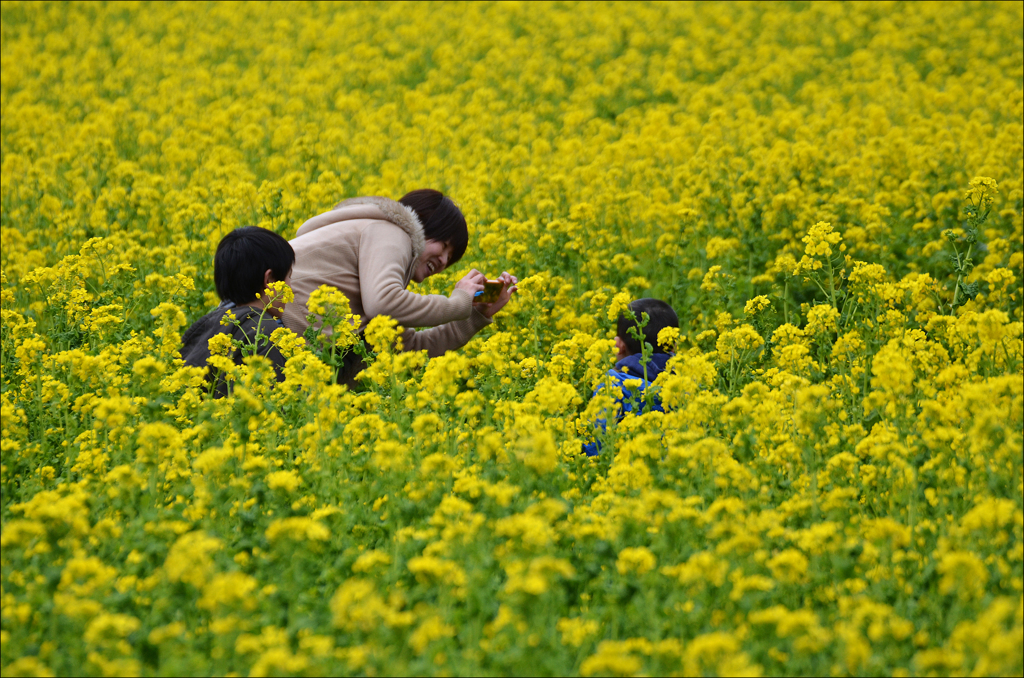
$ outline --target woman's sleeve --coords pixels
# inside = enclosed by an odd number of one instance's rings
[[[462,320],[452,322],[425,330],[418,331],[409,329],[405,330],[402,339],[404,349],[410,351],[426,350],[429,357],[438,357],[449,351],[458,349],[465,345],[475,334],[493,321],[475,309],[472,309],[470,317]]]
[[[399,227],[387,222],[378,222],[364,231],[360,240],[358,258],[360,291],[363,309],[367,317],[387,315],[406,327],[433,327],[454,321],[469,319],[472,309],[472,297],[468,292],[459,289],[453,290],[451,296],[416,294],[405,290],[405,274],[411,262],[411,248],[409,236]]]

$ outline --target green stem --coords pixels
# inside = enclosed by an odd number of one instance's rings
[[[964,265],[969,259],[971,251],[974,243],[970,243],[968,248],[962,259],[954,243],[953,245],[957,260],[956,267],[958,275],[954,290],[954,296],[951,305],[951,313],[955,311],[964,274]]]
[[[855,302],[852,310],[850,314],[846,318],[843,324],[843,329],[845,329],[849,323],[851,319],[855,316],[859,306],[859,302]]]
[[[789,325],[789,313],[788,282],[788,278],[784,286],[783,305],[784,311],[784,315],[785,323]]]
[[[827,293],[830,302],[834,309],[837,309],[835,297],[834,276],[834,266],[833,268],[831,257],[828,257],[829,288]]]

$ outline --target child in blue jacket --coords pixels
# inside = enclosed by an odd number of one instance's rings
[[[627,307],[631,313],[620,313],[617,322],[617,333],[615,344],[618,359],[613,369],[607,373],[614,378],[618,387],[616,420],[621,420],[627,412],[639,411],[643,409],[645,391],[666,368],[667,362],[673,355],[667,347],[659,346],[657,336],[664,327],[679,327],[677,315],[669,304],[659,299],[646,298],[634,301]],[[583,445],[583,452],[589,456],[596,456],[600,451],[600,443],[596,441]],[[658,397],[653,395],[648,403],[650,411],[663,411]],[[643,347],[640,340],[634,334],[642,335],[643,344],[649,344],[651,352],[645,363]],[[596,427],[603,431],[606,425],[604,418],[595,422]],[[640,328],[644,314],[648,317],[646,325]],[[626,386],[627,381],[633,382],[632,388]],[[635,380],[639,380],[639,385],[635,385]]]

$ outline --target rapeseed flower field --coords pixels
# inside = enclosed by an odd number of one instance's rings
[[[1022,255],[1024,24],[1021,3],[266,4],[3,3],[0,91],[2,274],[2,666],[4,675],[249,674],[583,674],[1021,675],[1024,622],[1022,547]],[[279,340],[289,358],[285,382],[270,389],[267,364],[255,358],[236,370],[232,397],[205,398],[201,372],[177,358],[182,330],[215,304],[211,253],[228,230],[253,223],[292,238],[302,221],[353,195],[401,196],[418,187],[440,188],[462,205],[472,236],[466,258],[416,289],[444,293],[469,269],[519,275],[520,294],[466,349],[437,358],[391,351],[396,327],[382,318],[371,327],[378,358],[355,391],[331,384],[330,371],[302,342]],[[593,395],[613,362],[614,318],[637,296],[665,298],[681,316],[674,361],[654,385],[665,407],[611,421],[594,459],[579,454],[608,398]]]

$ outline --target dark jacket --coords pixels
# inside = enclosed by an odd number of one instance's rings
[[[614,368],[607,373],[616,380],[619,390],[616,400],[617,406],[616,420],[621,420],[627,412],[642,411],[644,404],[643,395],[647,389],[665,369],[671,354],[654,353],[646,364],[646,380],[641,354],[631,355],[617,362]],[[583,452],[589,456],[596,456],[601,448],[599,441],[583,444]],[[648,402],[651,411],[663,411],[659,397],[655,395]],[[604,431],[606,427],[606,420],[602,418],[594,422],[595,428]],[[638,380],[642,383],[630,390],[626,385],[626,380]],[[595,396],[601,390],[600,386],[595,392]]]
[[[266,357],[272,362],[279,382],[284,380],[283,370],[285,359],[278,349],[266,339],[258,336],[269,338],[273,331],[283,326],[280,321],[261,309],[248,306],[237,307],[231,302],[223,302],[218,307],[195,322],[182,337],[181,357],[186,364],[195,367],[206,367],[210,354],[208,342],[216,334],[228,334],[235,340],[240,340],[243,346],[257,344],[256,354]],[[210,370],[206,377],[211,393],[216,397],[223,397],[229,394],[228,383]],[[231,357],[236,364],[242,364],[243,358],[251,353],[238,348]],[[237,322],[222,326],[221,320],[228,309],[233,312]]]

